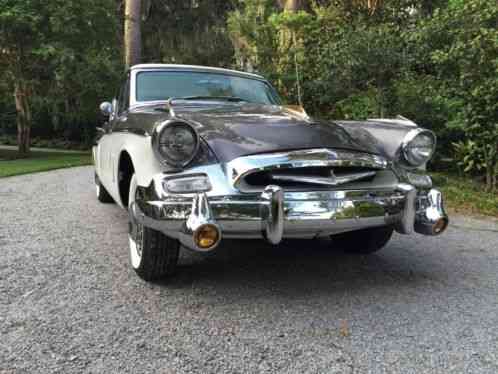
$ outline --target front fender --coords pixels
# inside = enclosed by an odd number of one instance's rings
[[[404,138],[411,131],[420,127],[411,121],[398,119],[393,120],[385,119],[377,120],[353,121],[335,121],[335,123],[341,126],[352,138],[360,141],[364,144],[368,144],[374,147],[377,152],[388,159],[394,162],[399,161],[400,152],[400,148]]]
[[[162,172],[162,166],[154,155],[151,143],[151,137],[134,134],[123,134],[120,138],[116,160],[118,160],[115,166],[116,170],[116,175],[119,175],[119,169],[123,154],[127,152],[132,162],[139,187],[140,186],[146,187],[150,185],[153,175]]]

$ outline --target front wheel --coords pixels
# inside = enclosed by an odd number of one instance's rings
[[[332,243],[333,247],[341,249],[349,253],[362,254],[368,254],[376,252],[382,249],[389,241],[393,233],[393,228],[389,226],[384,227],[378,227],[348,232],[331,236]]]
[[[144,280],[149,281],[165,277],[174,273],[178,261],[179,251],[179,245],[178,241],[166,236],[160,232],[149,228],[137,223],[130,219],[129,239],[130,261],[133,268],[138,275]],[[137,186],[136,176],[133,174],[130,184],[129,201],[129,205],[135,201]]]

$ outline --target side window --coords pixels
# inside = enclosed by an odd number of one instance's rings
[[[121,109],[122,105],[123,97],[124,86],[122,86],[121,88],[120,86],[119,92],[117,96],[116,102],[115,115],[118,116],[120,115],[122,111]]]
[[[129,109],[130,99],[130,83],[129,78],[128,78],[125,84],[123,92],[123,97],[121,103],[121,105],[122,111],[126,111]]]
[[[125,111],[129,109],[129,103],[130,87],[129,78],[128,78],[120,90],[118,100],[118,108],[117,112],[118,116],[122,114]]]

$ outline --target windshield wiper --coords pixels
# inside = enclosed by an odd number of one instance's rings
[[[185,101],[194,100],[211,100],[220,101],[239,102],[243,102],[247,101],[239,97],[231,96],[188,96],[186,97],[173,97],[168,100],[169,102],[177,100],[187,100]]]

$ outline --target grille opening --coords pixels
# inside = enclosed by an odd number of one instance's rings
[[[286,190],[291,190],[310,189],[311,186],[315,190],[323,189],[325,190],[333,188],[330,186],[322,185],[304,182],[288,181],[280,180],[277,181],[272,178],[272,175],[286,175],[327,178],[331,176],[331,170],[336,177],[369,171],[377,171],[376,169],[361,167],[304,167],[302,168],[294,168],[274,169],[270,171],[261,171],[253,173],[245,177],[240,187],[244,190],[254,190],[261,189],[270,184],[276,184],[285,189]],[[367,182],[371,181],[376,177],[374,175],[360,179],[363,182]]]

